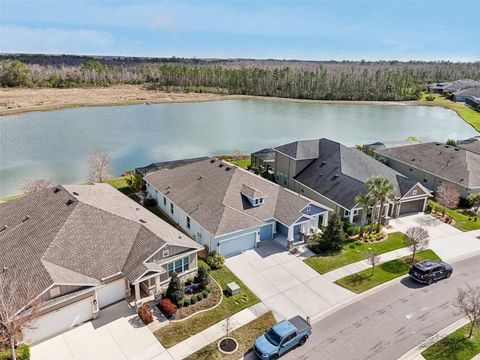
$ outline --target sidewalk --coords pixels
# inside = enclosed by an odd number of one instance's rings
[[[196,334],[172,347],[167,350],[173,360],[179,360],[183,359],[194,353],[204,347],[221,338],[225,335],[225,325],[226,321],[225,319]],[[234,330],[254,320],[270,310],[261,302],[260,302],[231,316],[230,320],[233,325],[231,330]]]

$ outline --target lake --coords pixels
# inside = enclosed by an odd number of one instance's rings
[[[212,102],[80,108],[46,112],[35,112],[18,115],[0,117],[0,197],[19,193],[20,184],[26,179],[42,177],[51,179],[56,183],[77,183],[85,180],[87,171],[86,161],[88,153],[93,149],[100,149],[110,154],[114,173],[118,175],[127,170],[154,162],[181,158],[230,153],[236,148],[246,153],[300,139],[326,137],[351,146],[383,140],[401,140],[413,135],[424,141],[444,141],[450,138],[463,139],[479,134],[450,110],[435,107],[379,105],[302,103],[268,100],[229,100]]]

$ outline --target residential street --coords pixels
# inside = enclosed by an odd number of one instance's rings
[[[407,278],[398,283],[382,290],[332,314],[313,325],[313,334],[304,346],[296,349],[283,357],[287,359],[304,359],[393,360],[397,359],[408,351],[434,334],[459,319],[461,315],[455,315],[455,309],[452,304],[457,292],[457,287],[463,287],[467,284],[474,285],[480,285],[480,279],[477,275],[480,271],[480,255],[451,264],[454,268],[454,273],[450,279],[441,281],[428,287],[420,285]]]

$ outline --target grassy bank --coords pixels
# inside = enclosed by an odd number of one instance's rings
[[[173,346],[224,319],[260,301],[257,296],[240,281],[226,266],[217,270],[213,270],[209,273],[220,285],[223,290],[225,289],[227,284],[231,282],[235,282],[239,285],[241,289],[239,294],[232,296],[224,296],[222,301],[218,307],[209,311],[200,314],[182,322],[175,323],[171,323],[161,328],[155,332],[155,335],[164,346],[168,348]]]
[[[366,250],[380,254],[395,250],[404,247],[404,235],[399,232],[395,232],[388,235],[387,239],[381,242],[375,243],[364,243],[351,240],[345,244],[340,254],[336,255],[318,255],[304,260],[308,265],[321,274],[323,274],[349,264],[364,260]]]
[[[231,336],[237,340],[239,347],[236,353],[230,355],[224,354],[219,351],[217,345],[217,341],[203,348],[186,358],[186,360],[227,360],[234,359],[236,360],[250,350],[256,338],[263,334],[267,330],[276,323],[273,313],[269,312],[232,332]]]
[[[453,110],[464,120],[478,131],[480,132],[480,112],[474,110],[463,103],[451,101],[440,94],[432,94],[435,100],[431,101],[425,100],[428,94],[424,93],[421,98],[417,103],[421,105],[430,106],[439,106]]]
[[[469,324],[468,324],[449,335],[445,337],[421,353],[426,360],[471,360],[475,355],[480,354],[480,330],[478,327],[474,329],[472,338],[466,338],[469,332]]]
[[[445,208],[446,212],[444,213],[451,218],[455,220],[454,226],[460,230],[465,231],[477,230],[480,229],[480,216],[474,216],[470,215],[466,209],[451,209]],[[428,201],[431,206],[432,206],[433,210],[441,205],[430,199]]]
[[[335,283],[356,293],[360,293],[370,289],[408,273],[410,269],[410,265],[406,263],[405,259],[410,258],[408,257],[404,258],[393,260],[380,265],[376,266],[373,275],[371,268],[362,271],[343,278],[336,281]],[[423,260],[437,260],[440,258],[431,250],[426,250],[418,253],[415,258],[420,261]]]

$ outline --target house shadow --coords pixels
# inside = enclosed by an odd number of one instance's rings
[[[124,300],[120,301],[100,310],[99,317],[91,322],[93,327],[96,329],[123,318],[129,318],[128,321],[133,327],[138,327],[145,326],[141,320],[137,315],[136,317],[136,311]]]
[[[264,240],[259,243],[259,244],[254,250],[260,257],[265,258],[277,254],[287,252],[287,249],[283,247],[274,240]]]

